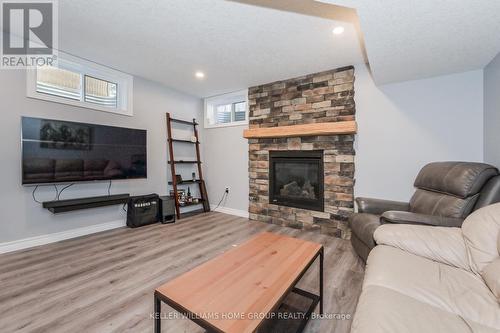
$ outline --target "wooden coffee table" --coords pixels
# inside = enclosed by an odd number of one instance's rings
[[[315,307],[319,303],[319,312],[323,315],[323,245],[303,240],[266,232],[257,235],[246,242],[203,264],[165,284],[156,289],[154,294],[155,332],[159,333],[161,329],[161,302],[164,302],[202,327],[211,332],[242,333],[256,331],[269,316],[275,312],[289,293],[293,292],[309,298],[312,302],[299,329],[302,330]],[[319,281],[319,296],[294,287],[312,264],[318,257],[320,266]]]

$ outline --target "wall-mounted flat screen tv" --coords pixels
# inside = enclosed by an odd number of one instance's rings
[[[147,134],[146,130],[134,129],[39,118],[22,117],[22,184],[66,183],[121,179],[147,178],[147,173]]]

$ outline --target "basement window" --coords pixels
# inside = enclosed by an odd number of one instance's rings
[[[75,72],[61,68],[58,68],[50,66],[44,66],[38,68],[36,72],[36,91],[37,93],[60,97],[78,101],[81,100],[82,91],[81,82],[81,77],[80,73]]]
[[[133,91],[133,76],[74,57],[60,53],[57,66],[41,66],[28,70],[27,85],[27,97],[96,110],[131,116],[133,115],[132,95]]]
[[[111,108],[116,109],[118,105],[117,92],[117,84],[109,81],[100,79],[85,75],[85,87],[84,91],[85,95],[85,102],[91,103]]]
[[[205,99],[205,128],[214,128],[232,126],[239,126],[248,124],[247,95],[247,90],[216,96]]]

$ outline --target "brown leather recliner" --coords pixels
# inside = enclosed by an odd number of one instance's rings
[[[349,222],[352,230],[351,242],[355,250],[362,259],[366,261],[369,253],[376,244],[373,237],[376,228],[385,223],[421,224],[435,226],[460,227],[465,218],[475,210],[494,203],[500,202],[500,177],[498,169],[488,164],[467,162],[435,162],[424,166],[418,175],[414,183],[416,191],[409,202],[402,202],[368,198],[356,198],[358,213],[352,215]]]

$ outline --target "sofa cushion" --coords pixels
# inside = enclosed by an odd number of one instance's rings
[[[484,268],[482,276],[488,286],[492,292],[497,298],[500,303],[500,256]]]
[[[392,290],[420,302],[456,316],[471,326],[483,326],[492,329],[500,329],[500,308],[496,298],[480,277],[474,273],[426,259],[389,246],[380,245],[373,249],[368,258],[367,267],[363,284],[363,294],[367,288],[380,287]],[[405,302],[399,305],[401,310],[406,307]]]
[[[477,201],[473,210],[475,210],[500,202],[500,176],[495,176],[489,180],[481,190],[481,193]]]
[[[500,233],[499,231],[497,242],[497,248],[499,253],[499,257],[494,260],[493,262],[486,266],[483,272],[483,277],[486,283],[491,290],[497,298],[500,303]]]
[[[412,197],[410,201],[410,212],[421,214],[443,216],[441,217],[460,218],[465,218],[472,210],[480,194],[478,194],[465,198],[461,198],[454,196],[422,189],[417,189]]]
[[[359,257],[360,257],[365,263],[372,248],[373,247],[369,247],[357,237],[355,233],[351,233],[351,244],[354,250]]]
[[[444,332],[462,333],[479,332],[485,333],[487,332],[498,333],[498,331],[484,326],[478,323],[468,321],[464,321],[461,317],[455,314],[430,305],[391,289],[378,286],[370,285],[363,288],[363,292],[359,299],[351,327],[351,333],[403,333]]]
[[[385,245],[393,247],[418,256],[459,268],[470,271],[469,261],[467,257],[467,251],[461,229],[449,227],[431,227],[419,225],[391,224],[385,224],[376,229],[374,235],[374,239],[378,245]]]
[[[358,240],[365,244],[371,250],[376,244],[373,238],[373,235],[376,229],[381,225],[380,220],[380,216],[378,215],[363,213],[359,213],[357,214],[353,214],[350,219],[350,225],[352,232],[356,235]]]
[[[462,232],[465,240],[471,268],[475,273],[481,275],[485,267],[499,257],[499,248],[498,239],[500,231],[500,204],[495,204],[479,209],[466,218],[462,226]]]
[[[488,180],[494,176],[498,175],[498,170],[494,167],[490,165],[482,163],[464,162],[437,162],[428,164],[421,169],[413,185],[418,188],[452,195],[461,198],[465,198],[477,194]]]

